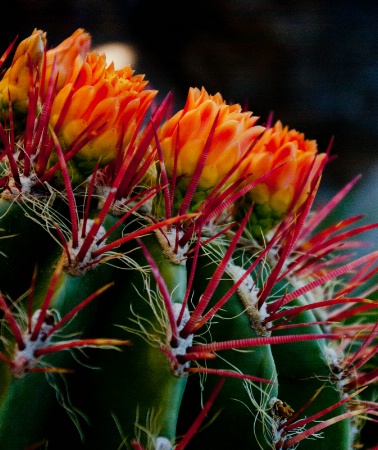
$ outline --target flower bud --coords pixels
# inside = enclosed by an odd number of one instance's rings
[[[256,237],[267,232],[280,222],[289,211],[295,212],[304,202],[309,194],[315,180],[315,175],[326,154],[317,154],[317,141],[305,139],[304,134],[284,126],[278,120],[273,127],[266,130],[251,149],[244,165],[244,172],[249,175],[244,183],[245,185],[267,174],[265,178],[249,191],[239,206],[238,216],[242,215],[252,202],[254,205],[249,225],[250,230]]]
[[[206,143],[215,124],[214,132],[204,166],[199,178],[196,193],[198,200],[202,198],[224,180],[231,170],[246,153],[256,139],[260,135],[264,128],[256,125],[257,117],[252,116],[252,112],[243,112],[240,104],[228,105],[219,93],[213,96],[208,94],[205,89],[190,88],[184,109],[178,112],[162,126],[159,132],[159,140],[163,155],[168,177],[177,177],[177,186],[181,193],[177,193],[179,197],[185,193],[194,174],[205,149]],[[227,179],[224,188],[239,176],[236,170],[233,175]]]
[[[29,101],[29,89],[32,82],[31,75],[34,76],[36,72],[40,67],[42,61],[46,43],[46,34],[40,30],[35,29],[31,35],[20,43],[16,50],[10,67],[5,73],[0,83],[0,109],[6,113],[9,109],[9,102],[11,102],[13,113],[25,115],[27,113]]]
[[[58,79],[56,87],[58,91],[62,89],[73,68],[75,59],[79,56],[83,60],[85,60],[86,56],[90,49],[91,43],[91,39],[90,35],[80,28],[79,28],[69,37],[62,42],[56,47],[47,51],[46,53],[45,76],[46,82],[47,84],[52,73],[53,67]]]
[[[135,75],[130,65],[118,71],[114,70],[113,63],[107,66],[105,56],[94,52],[87,55],[85,61],[81,61],[80,56],[76,57],[73,69],[67,79],[66,83],[57,95],[53,103],[50,122],[58,138],[64,153],[74,146],[82,143],[81,147],[70,162],[75,177],[84,180],[93,170],[94,166],[98,163],[103,167],[115,159],[118,149],[128,145],[135,131],[141,122],[152,100],[156,96],[156,91],[144,89],[148,82],[144,80],[144,75]]]

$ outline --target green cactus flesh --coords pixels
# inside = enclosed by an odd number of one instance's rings
[[[286,448],[284,443],[307,428],[291,426],[286,435],[285,427],[278,427],[310,400],[303,419],[322,412],[320,420],[325,421],[346,413],[348,409],[341,381],[329,356],[332,352],[326,339],[315,339],[326,333],[327,325],[320,324],[312,310],[304,310],[290,321],[291,326],[269,331],[255,304],[252,315],[243,296],[247,288],[256,302],[260,291],[268,282],[273,270],[264,257],[252,256],[237,243],[233,260],[228,261],[203,313],[216,309],[210,320],[183,340],[187,344],[178,350],[184,355],[192,347],[222,342],[235,342],[295,335],[294,341],[227,346],[214,352],[214,358],[180,363],[175,358],[166,300],[170,301],[176,320],[185,298],[190,300],[183,309],[190,318],[209,284],[214,278],[228,247],[224,235],[219,244],[203,242],[197,258],[172,261],[161,240],[163,233],[157,231],[116,246],[116,255],[128,255],[121,259],[117,256],[81,271],[73,271],[67,263],[55,273],[65,253],[48,232],[35,220],[30,228],[30,216],[15,202],[2,217],[3,227],[9,232],[9,214],[17,219],[17,234],[36,228],[44,240],[45,254],[33,257],[38,241],[24,238],[13,244],[22,246],[29,258],[20,262],[33,288],[33,311],[43,308],[50,291],[51,296],[47,311],[52,311],[56,321],[68,314],[89,296],[109,282],[113,285],[75,313],[50,340],[49,346],[77,338],[83,340],[83,349],[48,353],[20,368],[1,362],[0,442],[4,448],[17,450],[38,445],[59,448],[73,444],[90,449],[141,447],[147,449],[180,447],[180,437],[187,433],[216,388],[220,378],[226,378],[203,423],[186,446],[190,448]],[[320,433],[301,440],[298,446],[308,449],[352,448],[356,425],[350,418],[328,426]],[[6,303],[17,308],[16,320],[24,331],[29,308],[28,295],[16,299],[7,294]],[[144,226],[139,215],[118,227],[107,239],[107,244]],[[297,288],[294,277],[275,282],[268,296],[274,301]],[[11,358],[16,339],[7,326],[3,328],[2,353]],[[94,348],[85,340],[106,338],[115,342],[128,341],[128,346]],[[18,270],[18,262],[12,255],[4,270],[9,276],[2,278],[2,292],[8,293],[11,279],[10,263]],[[246,279],[250,285],[241,283],[218,310],[218,304],[253,263],[254,267]],[[308,306],[311,301],[305,293],[289,303],[291,308]],[[60,368],[73,373],[34,372],[33,367]],[[107,214],[104,223],[105,230],[117,223],[118,217]],[[2,242],[1,253],[7,255],[10,237]],[[301,342],[300,335],[314,335],[313,340]],[[162,286],[166,286],[165,303],[161,292]],[[39,268],[31,283],[35,265]],[[335,409],[327,413],[328,409],[340,403]],[[99,214],[94,208],[92,216]],[[146,249],[151,259],[146,259]]]

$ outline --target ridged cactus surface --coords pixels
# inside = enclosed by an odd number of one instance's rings
[[[378,441],[370,432],[377,416],[377,320],[376,279],[378,250],[354,251],[364,248],[363,234],[378,225],[359,225],[360,216],[335,218],[334,212],[355,184],[354,179],[324,205],[314,207],[323,171],[332,151],[319,152],[315,141],[269,117],[265,122],[237,104],[228,104],[219,93],[211,95],[204,89],[190,88],[185,105],[177,108],[171,93],[158,103],[158,93],[129,66],[116,70],[106,57],[90,50],[90,35],[81,28],[54,49],[48,46],[45,32],[35,29],[29,38],[4,50],[0,88],[0,304],[1,318],[0,363],[0,448],[8,450],[81,448],[95,450],[273,449],[334,450],[371,449]]]

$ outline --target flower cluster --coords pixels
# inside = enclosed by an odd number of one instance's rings
[[[234,193],[239,212],[234,217],[244,213],[253,204],[250,227],[254,235],[265,233],[277,224],[289,211],[295,211],[307,198],[325,155],[317,155],[316,141],[305,140],[303,134],[283,126],[279,121],[272,127],[267,129],[257,123],[259,119],[249,111],[243,111],[239,104],[228,104],[219,93],[211,95],[203,88],[190,88],[184,108],[157,124],[154,140],[150,139],[146,155],[155,154],[153,164],[160,161],[160,171],[151,173],[163,173],[173,190],[172,197],[175,212],[179,210],[180,201],[191,191],[189,210],[196,211],[213,191],[222,192],[228,190]],[[45,32],[34,30],[31,36],[20,43],[10,66],[0,83],[0,105],[2,110],[25,115],[30,107],[30,92],[39,86],[38,112],[48,100],[48,127],[65,158],[73,185],[80,184],[92,174],[95,167],[104,167],[115,161],[121,162],[125,157],[128,146],[140,141],[148,112],[158,91],[148,89],[148,82],[129,66],[116,71],[113,63],[108,64],[105,56],[90,51],[91,37],[83,29],[79,29],[54,49],[47,49]],[[53,149],[46,168],[56,167],[58,158]]]

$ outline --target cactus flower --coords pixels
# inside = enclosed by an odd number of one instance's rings
[[[127,146],[133,135],[140,125],[151,102],[157,91],[144,89],[148,82],[144,80],[144,75],[133,75],[133,69],[129,66],[115,71],[113,63],[107,66],[105,56],[94,52],[88,54],[83,61],[79,55],[75,60],[74,67],[65,84],[54,100],[51,113],[50,124],[54,129],[63,151],[67,151],[75,145],[81,147],[70,162],[72,170],[76,171],[83,179],[89,175],[98,162],[103,167],[116,158],[118,148]]]
[[[243,200],[245,206],[255,203],[249,226],[255,236],[261,235],[261,230],[264,234],[277,224],[291,208],[293,212],[301,206],[307,197],[315,180],[315,176],[326,154],[317,154],[317,144],[315,140],[305,139],[304,134],[284,126],[278,120],[272,128],[267,129],[261,136],[250,152],[244,166],[246,174],[250,174],[244,184],[248,184],[262,176],[268,174],[265,178],[250,190]]]
[[[46,54],[45,76],[47,81],[49,80],[53,69],[53,65],[55,64],[55,68],[58,78],[56,88],[59,91],[64,85],[71,72],[75,60],[78,55],[84,60],[90,48],[91,42],[91,36],[81,28],[79,28],[69,37],[62,42],[56,47],[47,51]]]
[[[0,82],[0,110],[7,112],[9,108],[9,100],[11,101],[13,111],[22,115],[27,113],[29,88],[31,80],[30,75],[41,65],[46,43],[46,34],[40,30],[34,29],[33,33],[19,44],[16,50],[10,67],[6,72]]]
[[[209,146],[206,160],[201,171],[196,189],[197,193],[208,193],[226,177],[230,171],[246,153],[263,130],[262,126],[256,125],[257,117],[253,116],[251,112],[243,112],[240,104],[228,105],[219,93],[212,95],[208,94],[205,89],[190,88],[184,109],[180,110],[161,127],[159,134],[159,143],[161,147],[168,177],[177,179],[177,185],[183,195],[186,191],[190,182],[198,167],[209,137],[213,129],[214,133]],[[226,182],[231,183],[237,176],[236,171]]]

